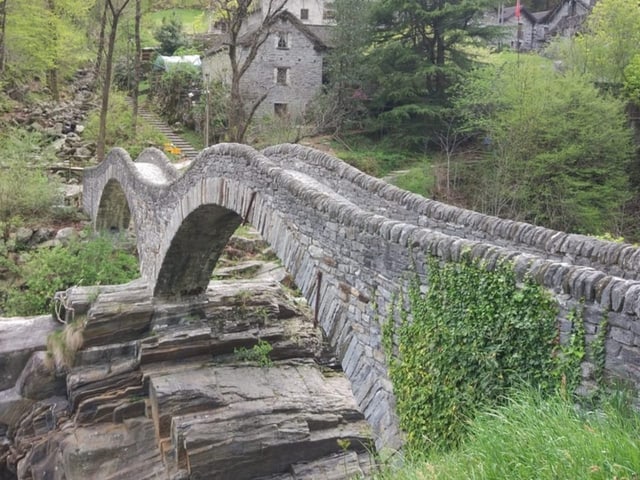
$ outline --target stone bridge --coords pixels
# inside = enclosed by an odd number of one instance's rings
[[[113,149],[102,164],[84,172],[84,205],[99,230],[121,231],[134,222],[141,273],[157,303],[170,298],[196,296],[205,290],[217,261],[232,232],[244,221],[254,226],[271,246],[305,296],[340,359],[355,396],[377,439],[378,446],[398,446],[400,439],[391,384],[387,376],[380,331],[395,292],[406,285],[412,268],[423,276],[425,259],[432,254],[445,261],[456,261],[464,250],[492,265],[502,258],[513,262],[519,279],[529,274],[556,296],[561,310],[559,321],[561,333],[571,331],[565,313],[580,302],[584,302],[587,342],[594,338],[605,313],[610,325],[606,341],[606,368],[608,373],[640,383],[640,250],[627,244],[613,243],[480,214],[423,198],[377,180],[324,153],[296,145],[278,145],[260,152],[238,144],[220,144],[203,151],[184,172],[178,172],[160,151],[148,148],[134,163],[123,149]]]

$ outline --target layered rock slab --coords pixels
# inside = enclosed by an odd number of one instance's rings
[[[173,455],[178,464],[197,478],[250,479],[265,475],[285,472],[295,463],[316,460],[324,456],[337,454],[346,449],[363,452],[372,449],[369,428],[350,393],[348,381],[341,376],[331,375],[327,377],[311,362],[296,364],[278,362],[273,367],[222,365],[150,376],[150,397],[153,416],[159,436],[170,435]]]
[[[17,478],[96,479],[246,479],[279,478],[294,480],[321,478],[344,479],[367,475],[371,467],[369,429],[357,407],[347,380],[338,372],[320,365],[336,365],[307,311],[274,282],[236,281],[212,283],[204,296],[186,303],[150,301],[145,286],[137,282],[122,286],[74,288],[66,294],[69,319],[82,326],[85,340],[66,376],[66,395],[46,405],[46,400],[35,402],[31,410],[34,415],[12,419],[13,440],[12,455]],[[270,352],[255,356],[254,348],[259,342],[270,345]]]

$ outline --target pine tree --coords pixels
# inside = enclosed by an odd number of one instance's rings
[[[409,141],[421,143],[429,131],[437,128],[442,110],[447,104],[448,95],[447,90],[459,76],[473,64],[473,57],[469,48],[496,35],[496,29],[482,24],[480,17],[490,6],[490,0],[380,0],[374,10],[375,40],[369,54],[374,94],[371,106],[374,114],[378,116],[381,128],[402,131]]]

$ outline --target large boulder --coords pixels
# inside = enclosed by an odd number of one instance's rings
[[[34,352],[46,350],[47,339],[50,334],[62,326],[54,321],[50,314],[45,316],[27,317],[0,318],[0,391],[13,387],[20,376],[27,363]]]

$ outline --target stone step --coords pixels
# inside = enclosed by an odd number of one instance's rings
[[[192,159],[196,157],[199,152],[190,143],[185,140],[177,133],[161,118],[156,114],[148,110],[144,105],[139,105],[139,116],[161,133],[167,137],[168,141],[180,149],[180,157],[188,159]]]

